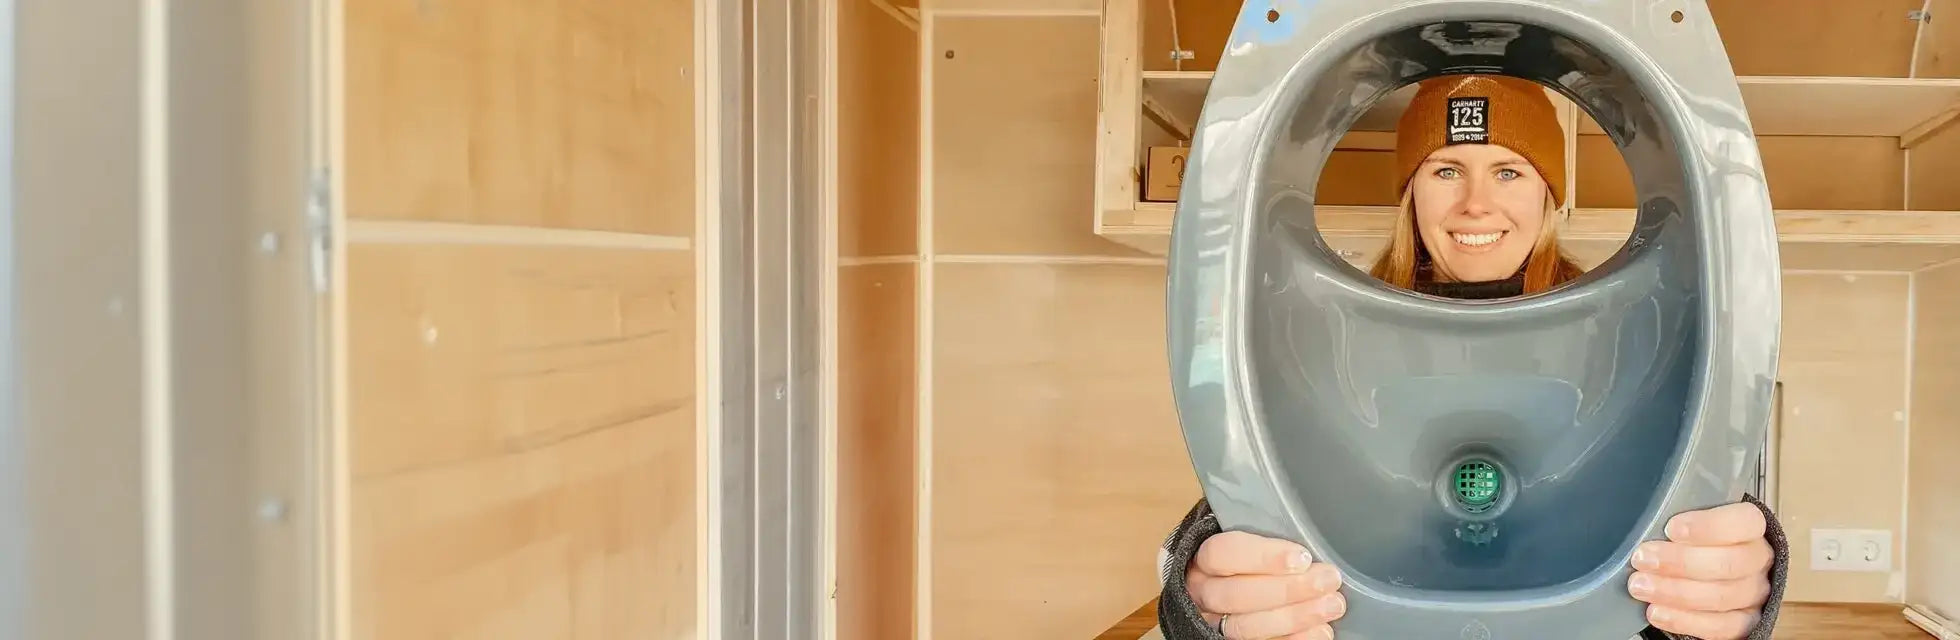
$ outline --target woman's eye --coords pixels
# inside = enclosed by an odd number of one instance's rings
[[[1522,177],[1522,173],[1514,169],[1504,169],[1499,172],[1500,179],[1508,181]]]
[[[1454,179],[1457,175],[1457,170],[1452,167],[1444,167],[1439,169],[1438,169],[1435,175],[1440,178],[1449,179]]]

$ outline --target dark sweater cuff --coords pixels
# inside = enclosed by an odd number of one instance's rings
[[[1786,534],[1770,507],[1754,496],[1745,494],[1744,500],[1762,510],[1766,523],[1765,537],[1774,552],[1774,558],[1769,577],[1770,591],[1769,596],[1762,608],[1760,621],[1748,636],[1749,640],[1770,640],[1780,609],[1786,584],[1790,552]]]
[[[1189,593],[1186,580],[1187,570],[1204,540],[1220,532],[1220,528],[1206,501],[1201,499],[1187,514],[1165,542],[1166,558],[1161,568],[1163,589],[1159,600],[1158,615],[1160,630],[1166,640],[1224,640],[1224,636],[1211,627],[1203,618]]]

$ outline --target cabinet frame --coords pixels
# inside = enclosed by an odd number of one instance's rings
[[[1176,203],[1143,201],[1141,187],[1146,159],[1145,127],[1190,128],[1197,114],[1176,112],[1158,95],[1162,86],[1188,92],[1191,84],[1208,82],[1209,71],[1146,71],[1144,2],[1168,0],[1104,0],[1095,191],[1094,232],[1107,239],[1158,256],[1167,255]],[[1911,149],[1946,131],[1960,118],[1960,78],[1797,76],[1738,76],[1757,135],[1898,137],[1900,150]],[[1785,269],[1843,269],[1904,272],[1960,258],[1960,211],[1914,210],[1907,196],[1905,208],[1838,210],[1779,206],[1776,215]],[[1563,236],[1583,262],[1594,262],[1616,251],[1631,229],[1632,209],[1579,207],[1579,138],[1599,131],[1571,102],[1560,97],[1561,119],[1566,128],[1568,197]],[[1322,234],[1340,255],[1359,264],[1380,247],[1394,212],[1394,207],[1323,205],[1317,208]],[[1358,145],[1392,149],[1392,132],[1384,139],[1379,131],[1350,131],[1345,139]],[[1921,37],[1915,55],[1924,58],[1931,39]],[[1932,31],[1923,20],[1918,29]]]

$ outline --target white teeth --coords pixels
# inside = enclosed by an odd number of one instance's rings
[[[1503,232],[1492,232],[1494,233],[1475,234],[1453,233],[1452,236],[1457,242],[1467,245],[1474,246],[1481,246],[1490,244],[1495,242],[1503,236]]]

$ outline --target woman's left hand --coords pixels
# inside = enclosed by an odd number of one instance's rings
[[[1632,561],[1634,571],[1628,584],[1632,596],[1650,604],[1647,615],[1650,623],[1660,630],[1707,640],[1743,640],[1757,624],[1770,592],[1769,575],[1774,553],[1765,537],[1766,521],[1760,508],[1748,503],[1736,503],[1710,509],[1682,513],[1671,519],[1666,527],[1667,541],[1646,541],[1636,548]]]

